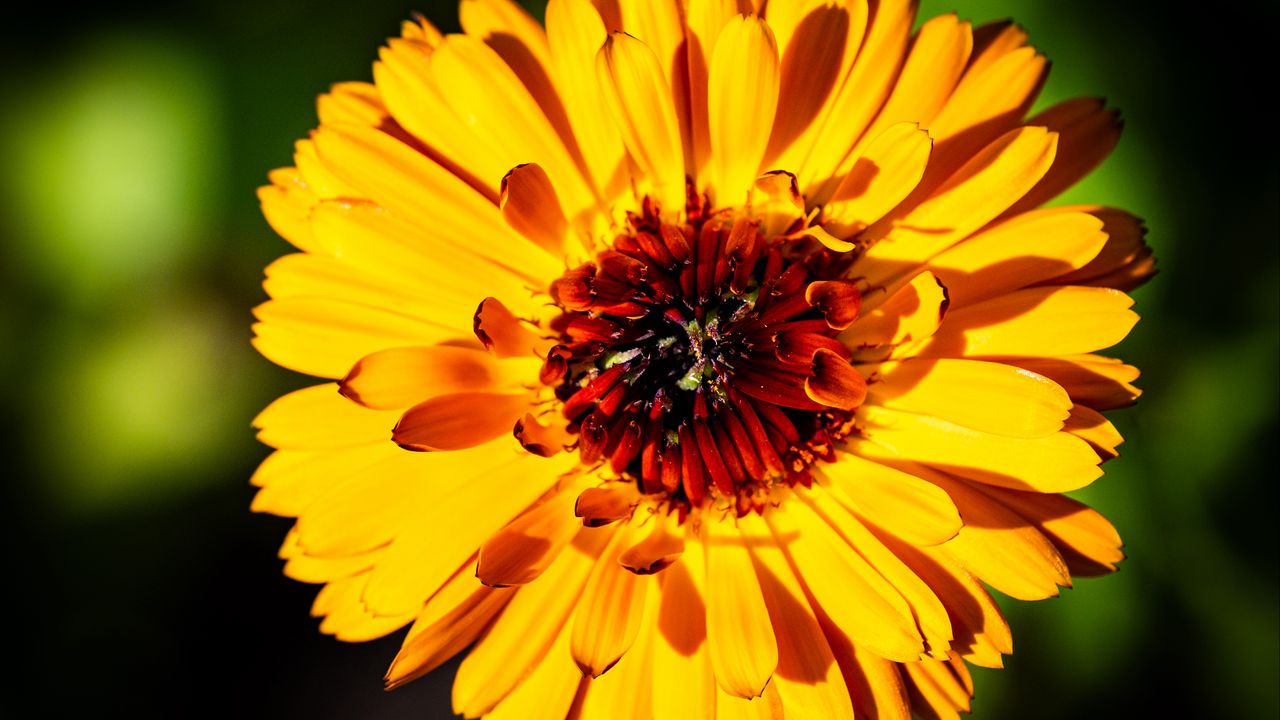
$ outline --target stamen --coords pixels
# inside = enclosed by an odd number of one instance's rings
[[[569,271],[551,286],[551,296],[563,312],[549,324],[559,339],[548,351],[539,377],[554,388],[569,432],[575,434],[580,461],[629,482],[635,492],[664,499],[684,517],[690,509],[713,502],[741,513],[764,508],[773,485],[811,483],[810,464],[831,453],[831,443],[852,429],[851,412],[865,394],[865,383],[848,361],[850,353],[835,336],[856,316],[860,299],[855,284],[842,279],[850,258],[762,235],[759,220],[708,212],[704,198],[691,197],[684,226],[662,222],[656,205],[646,200],[644,213],[629,215],[630,228],[590,262]]]

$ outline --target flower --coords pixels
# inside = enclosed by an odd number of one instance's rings
[[[949,717],[970,707],[969,664],[997,668],[1012,647],[1009,628],[984,586],[1027,601],[1053,596],[1074,577],[1108,573],[1122,557],[1119,535],[1101,515],[1063,494],[1093,482],[1122,439],[1100,412],[1133,402],[1135,368],[1095,353],[1122,340],[1136,321],[1127,291],[1154,273],[1138,219],[1102,205],[1035,209],[1096,167],[1118,140],[1117,116],[1096,100],[1071,100],[1024,120],[1048,69],[1016,25],[974,27],[946,14],[912,31],[915,3],[901,0],[771,3],[761,17],[744,1],[550,0],[545,29],[507,0],[464,0],[461,34],[444,36],[421,18],[382,48],[372,83],[341,83],[319,99],[320,126],[259,194],[269,223],[300,251],[269,266],[254,345],[281,366],[330,380],[276,400],[254,422],[273,451],[255,475],[254,509],[298,519],[281,550],[289,577],[324,585],[313,606],[323,631],[358,642],[411,626],[386,678],[391,688],[421,676],[472,644],[454,683],[453,710],[469,717],[623,716],[670,718],[784,709],[789,717]]]

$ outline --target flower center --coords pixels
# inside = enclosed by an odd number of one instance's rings
[[[810,243],[763,236],[757,221],[725,212],[707,213],[701,200],[689,204],[684,225],[663,223],[652,203],[630,217],[628,230],[592,261],[568,271],[551,285],[551,296],[563,312],[550,323],[560,342],[549,351],[540,376],[543,383],[554,387],[570,432],[578,434],[577,449],[584,465],[604,464],[620,477],[637,483],[643,494],[662,494],[684,506],[699,506],[709,499],[732,503],[740,514],[764,508],[771,486],[811,482],[810,467],[816,458],[831,458],[832,443],[852,431],[852,412],[865,397],[865,383],[848,362],[850,352],[836,337],[856,316],[861,297],[852,281],[841,279],[849,260]]]

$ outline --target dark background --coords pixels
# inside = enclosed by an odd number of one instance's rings
[[[249,307],[262,300],[261,268],[289,249],[261,220],[253,193],[270,168],[290,164],[292,142],[314,126],[314,96],[338,80],[367,79],[378,46],[412,10],[421,10],[447,30],[457,28],[453,3],[370,0],[348,4],[195,0],[184,3],[125,2],[82,8],[48,2],[7,24],[0,62],[0,435],[3,439],[6,659],[0,715],[18,717],[136,711],[140,716],[230,713],[240,717],[447,717],[450,667],[393,694],[381,691],[381,677],[399,638],[352,646],[321,636],[307,613],[315,589],[283,578],[274,552],[289,522],[249,513],[249,476],[266,451],[253,440],[249,421],[271,398],[306,381],[270,365],[249,348]],[[1140,405],[1113,417],[1129,440],[1105,477],[1080,495],[1112,518],[1126,539],[1129,558],[1113,578],[1081,581],[1062,598],[1035,604],[1006,603],[1017,646],[1004,671],[978,671],[978,718],[1142,715],[1171,700],[1177,717],[1277,717],[1280,640],[1275,486],[1280,279],[1274,114],[1263,106],[1275,93],[1276,5],[1251,2],[1200,15],[1150,3],[925,0],[923,17],[954,9],[977,22],[1014,16],[1055,64],[1044,98],[1103,94],[1128,120],[1120,148],[1102,169],[1063,199],[1114,204],[1146,217],[1163,271],[1136,295],[1144,320],[1118,352],[1145,370]]]

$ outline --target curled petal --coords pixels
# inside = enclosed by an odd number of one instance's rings
[[[809,398],[821,404],[846,410],[850,410],[861,405],[867,394],[866,382],[847,360],[836,353],[826,348],[820,348],[813,354],[812,373],[805,381],[805,392]]]
[[[849,327],[858,317],[861,304],[861,294],[854,282],[849,280],[832,280],[811,282],[805,290],[805,300],[821,312],[832,329],[843,330]]]
[[[479,304],[473,317],[473,331],[484,346],[499,358],[516,357],[530,357],[537,350],[549,345],[534,333],[502,303],[494,298],[490,297],[485,299]]]
[[[639,493],[631,483],[616,483],[605,487],[587,489],[578,496],[574,508],[574,515],[582,519],[583,525],[587,527],[599,527],[630,516],[639,501]]]
[[[621,553],[617,559],[621,565],[637,575],[648,575],[658,573],[677,561],[684,551],[685,545],[682,530],[677,527],[672,516],[655,518],[653,528],[647,536]]]
[[[551,180],[540,165],[529,163],[515,166],[501,181],[499,204],[503,217],[510,226],[526,238],[555,255],[563,254],[568,225]]]

